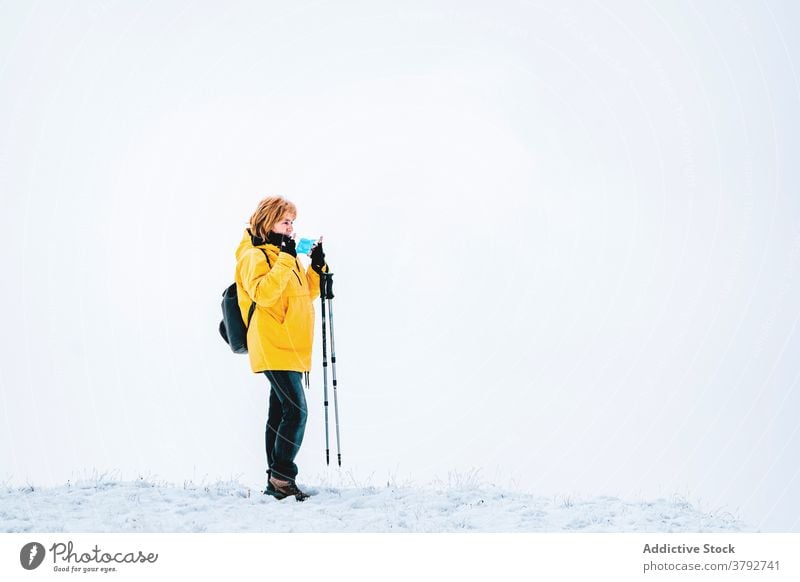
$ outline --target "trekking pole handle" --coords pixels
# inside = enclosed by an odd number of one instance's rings
[[[321,295],[323,299],[333,299],[334,296],[333,291],[333,273],[321,273],[320,286]]]

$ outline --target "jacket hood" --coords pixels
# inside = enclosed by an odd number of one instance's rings
[[[279,249],[275,246],[251,234],[250,229],[249,228],[244,230],[242,237],[235,254],[237,262],[238,262],[243,254],[248,250],[252,248],[257,248],[259,247],[268,248],[272,247],[275,251]]]

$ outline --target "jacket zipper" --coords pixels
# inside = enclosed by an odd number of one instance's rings
[[[303,286],[301,279],[297,272],[293,270],[292,272],[294,273],[297,278],[300,285]],[[295,260],[295,261],[299,271],[300,267],[298,263],[296,257]]]

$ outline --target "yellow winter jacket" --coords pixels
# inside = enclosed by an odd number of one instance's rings
[[[246,229],[236,252],[237,261],[235,277],[239,306],[245,323],[253,300],[256,304],[247,332],[247,345],[252,372],[258,373],[268,370],[310,371],[315,315],[312,301],[320,295],[319,283],[320,277],[310,266],[304,271],[298,259],[287,253],[281,253],[276,245],[268,244],[253,246],[250,232]],[[265,250],[269,258],[270,266],[260,248]]]

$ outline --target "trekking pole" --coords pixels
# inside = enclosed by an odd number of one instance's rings
[[[326,320],[326,305],[325,301],[326,273],[320,273],[320,290],[321,308],[322,330],[323,375],[324,389],[323,395],[324,399],[325,425],[326,466],[329,465],[329,455],[330,451],[329,446],[328,386],[327,383],[327,367]]]
[[[334,402],[336,439],[338,464],[341,468],[341,454],[338,407],[336,367],[336,359],[334,335],[334,329],[333,306],[332,300],[334,296],[332,288],[333,284],[332,277],[332,273],[326,275],[325,294],[325,298],[328,302],[328,309],[330,320],[331,361],[332,369],[332,379]]]

